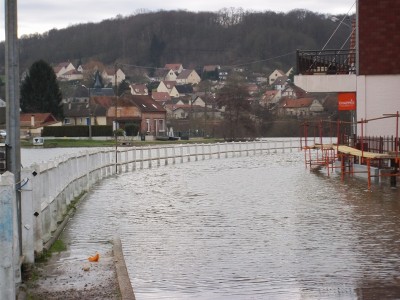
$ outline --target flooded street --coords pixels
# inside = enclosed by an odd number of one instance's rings
[[[110,250],[110,242],[115,234],[120,234],[130,278],[138,300],[147,299],[396,299],[400,298],[400,191],[383,186],[373,186],[373,192],[367,191],[367,181],[349,180],[341,182],[339,177],[329,177],[305,169],[303,153],[267,154],[250,157],[241,157],[200,161],[135,171],[106,179],[97,186],[82,204],[63,234],[70,242],[72,256],[85,257],[89,252]]]

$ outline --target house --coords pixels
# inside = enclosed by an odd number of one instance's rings
[[[310,98],[290,99],[286,98],[282,98],[279,104],[279,109],[278,113],[281,115],[296,116],[303,116],[303,117],[316,115],[324,111],[322,104],[316,99]]]
[[[227,80],[229,73],[227,69],[221,69],[223,68],[219,69],[218,76],[218,77],[220,81],[224,81]]]
[[[158,102],[154,100],[148,95],[133,95],[126,93],[118,98],[118,104],[110,106],[107,112],[107,117],[117,121],[122,129],[126,124],[135,123],[139,125],[141,134],[157,136],[160,135],[165,135],[166,131],[166,111]]]
[[[153,77],[152,78],[153,81],[176,81],[177,76],[175,72],[171,69],[157,69],[154,73]]]
[[[267,83],[269,82],[269,78],[263,74],[258,73],[254,73],[255,81],[260,84]]]
[[[108,67],[103,70],[101,75],[104,80],[104,85],[106,85],[110,84],[114,86],[116,81],[117,85],[119,84],[126,79],[125,73],[119,68],[118,69],[110,67]]]
[[[156,90],[156,92],[164,92],[168,93],[171,97],[179,97],[179,93],[175,86],[176,86],[176,82],[174,81],[161,81],[158,86]]]
[[[64,73],[63,73],[57,77],[58,80],[63,81],[74,81],[83,80],[83,73],[78,71],[79,70],[72,69],[74,70],[70,70]]]
[[[41,136],[44,126],[61,126],[61,122],[56,119],[51,113],[20,113],[20,126],[21,136]]]
[[[183,65],[179,63],[174,63],[176,64],[167,64],[163,67],[166,69],[172,70],[173,71],[177,74],[180,74],[183,70]]]
[[[284,97],[295,99],[298,98],[303,98],[307,97],[307,92],[299,87],[293,84],[287,84],[281,92],[281,96]]]
[[[217,71],[217,73],[220,68],[221,68],[220,65],[205,65],[203,68],[203,72],[213,72]]]
[[[63,125],[67,126],[76,125],[108,125],[112,123],[107,120],[106,114],[107,110],[116,100],[115,96],[93,96],[87,101],[74,101],[63,104],[63,112],[64,116]]]
[[[153,92],[151,95],[152,99],[159,102],[164,102],[172,100],[168,92]]]
[[[256,85],[258,84],[250,83],[248,84],[247,85],[247,89],[250,95],[254,95],[258,93],[259,91],[259,87]]]
[[[185,105],[176,105],[173,110],[172,115],[171,117],[175,119],[185,119],[189,118],[196,119],[200,119],[209,118],[218,119],[222,118],[222,114],[219,110],[210,108],[206,106],[195,105],[191,105],[187,104]]]
[[[192,95],[194,92],[193,85],[189,84],[178,85],[178,83],[175,87],[179,94],[179,96]]]
[[[277,69],[273,71],[268,78],[269,85],[272,85],[278,77],[284,76],[287,74],[281,70]]]
[[[64,74],[69,71],[74,70],[76,70],[74,66],[71,62],[62,62],[57,65],[58,66],[53,67],[54,72],[57,78],[59,78]]]
[[[205,65],[203,68],[201,76],[204,80],[208,79],[213,80],[215,81],[219,79],[219,75],[220,65]]]
[[[271,85],[274,89],[281,90],[281,91],[285,89],[288,83],[288,77],[286,75],[282,75],[284,76],[277,77]]]
[[[132,96],[133,95],[147,95],[149,94],[147,86],[144,84],[131,84],[130,87]]]
[[[197,84],[202,80],[195,70],[184,69],[178,76],[177,75],[176,82],[179,84],[193,84],[191,85]]]
[[[274,105],[280,101],[282,91],[278,90],[268,90],[266,91],[265,91],[261,98],[260,103],[260,105],[266,107],[270,107]]]

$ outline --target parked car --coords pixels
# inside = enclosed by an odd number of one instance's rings
[[[0,138],[1,138],[5,139],[7,134],[5,130],[0,130]]]

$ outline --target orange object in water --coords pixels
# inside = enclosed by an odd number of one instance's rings
[[[91,256],[87,259],[91,262],[97,262],[99,259],[100,256],[97,252],[96,255],[92,256]]]

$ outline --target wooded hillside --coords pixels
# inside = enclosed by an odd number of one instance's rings
[[[75,64],[79,61],[84,63],[90,59],[98,60],[106,64],[117,62],[136,66],[161,67],[166,63],[182,63],[185,68],[194,68],[209,64],[217,64],[223,66],[241,65],[254,71],[268,72],[276,68],[286,70],[295,64],[295,49],[321,49],[334,31],[337,25],[327,16],[303,10],[295,10],[285,14],[268,11],[262,12],[247,12],[240,9],[224,9],[217,12],[164,11],[143,13],[124,17],[118,17],[100,22],[75,25],[61,30],[54,29],[42,35],[38,34],[23,36],[20,40],[20,66],[21,72],[28,68],[34,62],[41,59],[53,64],[69,60]],[[327,48],[332,49],[340,48],[349,35],[349,29],[344,27],[337,32]],[[4,58],[4,43],[0,43],[0,56]],[[4,59],[0,59],[0,72],[4,74]]]

